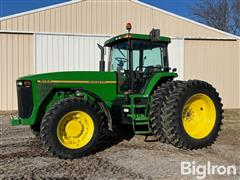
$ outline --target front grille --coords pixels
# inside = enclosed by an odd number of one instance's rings
[[[19,117],[22,118],[29,118],[31,116],[33,109],[33,98],[32,87],[30,86],[26,87],[17,85],[17,89],[18,105],[18,109]]]

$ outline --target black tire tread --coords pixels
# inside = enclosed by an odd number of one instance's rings
[[[152,100],[150,108],[149,115],[150,125],[154,136],[161,142],[168,142],[167,139],[166,133],[165,132],[162,128],[162,116],[161,118],[162,110],[163,106],[169,95],[170,95],[174,88],[178,87],[179,84],[183,83],[183,81],[168,81],[165,83],[163,83],[159,86],[156,89],[152,95]]]

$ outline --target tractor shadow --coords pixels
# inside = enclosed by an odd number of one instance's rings
[[[118,128],[112,132],[113,131],[106,131],[101,139],[101,141],[98,149],[97,152],[103,151],[116,145],[125,140],[129,141],[130,140],[135,136],[134,132],[132,128],[132,126],[122,125],[123,126],[118,126]]]

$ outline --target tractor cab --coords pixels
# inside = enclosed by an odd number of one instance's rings
[[[118,98],[113,102],[111,111],[113,119],[117,121],[119,116],[122,116],[121,121],[122,124],[132,124],[135,132],[141,134],[149,133],[151,131],[148,120],[148,108],[149,99],[147,94],[151,94],[152,89],[160,82],[166,81],[170,78],[173,79],[177,74],[169,72],[170,68],[169,68],[167,47],[171,40],[167,37],[160,36],[160,29],[154,29],[148,34],[136,34],[130,33],[131,25],[129,22],[127,26],[128,33],[119,35],[110,39],[105,42],[104,46],[110,48],[110,54],[108,64],[108,71],[117,73],[117,90]],[[102,54],[102,61],[100,61],[100,71],[104,71],[104,67],[105,67]],[[104,53],[103,48],[99,47]]]
[[[117,36],[110,39],[105,42],[105,46],[110,47],[110,54],[108,64],[108,71],[112,71],[117,72],[118,83],[118,93],[123,93],[129,91],[133,93],[137,93],[141,92],[148,81],[155,72],[168,72],[169,70],[168,56],[167,47],[170,42],[170,38],[160,36],[160,30],[154,28],[149,35],[137,34],[128,33]]]

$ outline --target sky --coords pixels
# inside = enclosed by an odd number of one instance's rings
[[[68,1],[69,0],[0,0],[0,17],[2,17],[22,12],[51,5]],[[192,18],[191,14],[189,10],[190,8],[197,0],[139,0],[141,1],[161,8],[168,11],[188,18]]]
[[[66,0],[0,0],[0,17],[2,17],[18,13],[35,9],[47,6],[54,4],[60,3],[62,2],[66,2]]]

